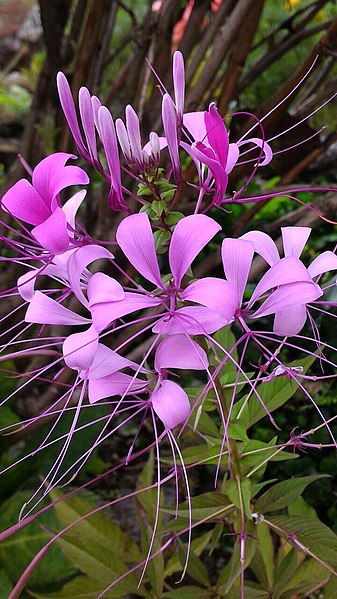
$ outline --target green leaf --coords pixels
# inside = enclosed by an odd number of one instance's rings
[[[229,480],[224,483],[222,491],[227,494],[231,502],[241,511],[241,503],[240,492],[241,494],[243,507],[245,516],[252,520],[252,516],[250,508],[251,492],[251,483],[250,479],[246,478],[242,478],[241,480]]]
[[[297,592],[303,594],[328,581],[331,573],[319,563],[313,559],[308,559],[301,563],[297,568],[294,574],[284,587],[281,588],[282,592],[291,591],[293,595]]]
[[[192,521],[196,521],[211,517],[220,518],[222,512],[226,510],[230,504],[227,497],[224,494],[216,492],[208,492],[191,498],[192,508]],[[178,516],[188,519],[189,515],[189,507],[187,501],[179,504]],[[161,511],[174,515],[176,512],[175,508],[166,508]]]
[[[212,555],[213,551],[216,549],[217,545],[221,538],[223,534],[224,530],[224,522],[218,522],[213,529],[210,548],[209,555]]]
[[[309,476],[294,478],[284,481],[275,485],[266,491],[255,503],[254,510],[263,514],[270,512],[277,511],[286,507],[296,501],[301,495],[307,486],[316,480],[327,477],[329,475],[312,475]]]
[[[1,569],[5,571],[8,578],[12,583],[16,583],[19,577],[43,546],[50,540],[50,536],[42,527],[49,529],[56,529],[58,524],[55,512],[48,510],[45,514],[0,544],[0,559]],[[75,571],[73,567],[55,544],[48,551],[38,568],[33,574],[28,585],[30,589],[39,589],[48,584],[64,582],[68,577],[73,575]],[[18,521],[18,516],[23,504],[30,498],[26,493],[19,493],[1,504],[0,519],[0,530],[4,530]]]
[[[328,583],[324,589],[324,599],[336,599],[337,595],[337,577],[333,575],[332,574]]]
[[[219,456],[221,451],[221,440],[212,439],[212,445],[202,444],[193,446],[183,450],[182,454],[184,462],[186,465],[194,463],[203,464],[218,464],[219,460]],[[227,465],[227,456],[226,454],[221,457],[221,466],[224,467]]]
[[[78,576],[64,585],[60,591],[48,594],[34,593],[29,593],[36,599],[97,599],[97,596],[104,590],[104,586],[96,580],[91,579],[85,576]],[[126,595],[121,595],[115,589],[113,589],[104,595],[104,599],[110,599],[119,597],[123,598]],[[144,594],[144,591],[139,591],[134,591],[134,596],[148,597],[148,594]]]
[[[275,591],[277,597],[280,590],[281,591],[296,571],[298,564],[298,559],[299,555],[297,551],[293,548],[288,551],[289,544],[285,543],[286,544],[281,545],[279,549],[278,563],[275,575],[274,582],[273,590]]]
[[[237,373],[237,369],[235,363],[238,359],[238,353],[236,348],[232,351],[231,351],[236,342],[236,338],[232,332],[230,326],[226,326],[216,332],[213,336],[216,341],[222,346],[227,353],[230,353],[231,358],[226,357],[226,353],[221,349],[216,346],[215,347],[217,355],[216,358],[212,352],[211,364],[217,366],[223,359],[224,361],[219,374],[219,378],[228,373]]]
[[[293,536],[319,558],[336,570],[337,565],[337,535],[330,529],[317,519],[311,519],[301,516],[292,516],[280,515],[278,516],[269,516],[268,521],[285,531],[285,534]],[[295,547],[297,544],[293,543]]]
[[[4,570],[0,570],[0,599],[7,599],[13,587],[13,586],[9,578]]]
[[[211,585],[211,583],[206,569],[199,557],[198,558],[191,549],[188,559],[187,570],[188,575],[196,581],[203,585],[207,587]],[[184,564],[186,557],[187,547],[179,541],[179,548],[178,550],[181,564]]]
[[[274,578],[274,549],[273,544],[272,537],[270,533],[269,528],[264,522],[259,522],[256,526],[258,542],[257,548],[262,558],[266,575],[267,585],[268,583],[268,589],[271,589],[273,584]]]
[[[157,230],[154,234],[155,246],[156,252],[160,254],[166,253],[168,249],[168,245],[171,237],[171,232],[166,230]]]
[[[174,212],[170,212],[165,218],[164,221],[166,225],[172,226],[176,225],[183,217],[184,219],[184,214],[180,212],[176,211],[172,211]]]
[[[240,555],[241,551],[240,543],[238,541],[234,547],[234,551],[230,560],[220,574],[217,584],[217,588],[220,594],[228,593],[236,580],[240,577],[241,569]],[[254,555],[256,548],[256,540],[253,536],[255,533],[255,525],[251,522],[247,522],[245,531],[247,535],[245,546],[245,563],[244,565],[245,569],[248,567]]]
[[[291,516],[306,516],[309,518],[318,518],[317,514],[314,508],[308,504],[304,501],[303,497],[298,497],[295,501],[288,506],[288,514]]]
[[[251,470],[256,468],[256,476],[261,479],[268,462],[271,461],[281,461],[294,459],[298,459],[298,454],[295,454],[289,451],[280,451],[272,446],[276,445],[277,437],[275,437],[268,443],[256,440],[250,440],[241,444],[239,448],[240,455],[242,456],[240,462],[242,475],[247,475]]]
[[[212,535],[212,531],[208,531],[208,532],[201,536],[192,540],[191,545],[191,549],[196,556],[200,556],[202,552],[208,544],[210,540]],[[176,551],[170,558],[167,563],[165,567],[165,577],[170,576],[174,573],[182,570],[182,564],[179,555]]]
[[[206,590],[199,587],[193,586],[184,586],[169,592],[163,594],[163,598],[174,599],[210,599],[211,595],[209,591]]]
[[[296,382],[288,377],[279,376],[266,383],[261,383],[258,387],[258,392],[264,403],[271,413],[286,403],[295,393],[298,387]],[[247,429],[266,416],[268,417],[262,405],[256,396],[252,395],[240,414],[238,421],[244,424]],[[309,356],[305,358],[291,363],[291,366],[302,366],[304,375],[316,358],[315,356]],[[232,415],[232,419],[238,418],[241,409],[247,398],[244,397],[234,405]]]

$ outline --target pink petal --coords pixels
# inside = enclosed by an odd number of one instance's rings
[[[181,298],[184,302],[187,300],[201,304],[216,312],[226,319],[227,322],[232,319],[236,311],[240,305],[237,291],[232,283],[224,280],[213,277],[205,277],[189,285],[183,292]]]
[[[295,335],[299,333],[303,327],[306,321],[307,315],[307,310],[306,305],[296,305],[290,307],[285,311],[278,311],[275,315],[274,324],[273,329],[275,333],[282,335]]]
[[[93,362],[98,346],[98,334],[92,325],[88,330],[83,332],[72,334],[66,338],[63,344],[63,355],[65,362],[69,368],[77,370],[85,370],[89,368]]]
[[[86,190],[82,190],[73,195],[63,206],[62,209],[66,217],[66,220],[70,228],[71,229],[75,229],[75,220],[77,212],[84,199],[86,195]],[[68,236],[73,237],[74,235],[71,230],[68,229]]]
[[[237,307],[241,306],[243,296],[246,285],[254,253],[254,247],[251,242],[240,239],[234,239],[226,238],[222,244],[222,258],[226,279],[236,288],[238,295],[238,302]]]
[[[225,169],[215,155],[213,157],[214,152],[201,142],[197,142],[189,148],[189,152],[192,157],[202,163],[207,165],[215,181],[217,192],[214,201],[216,204],[220,204],[224,197],[227,188],[228,180],[228,176]]]
[[[40,324],[63,325],[76,325],[91,324],[91,321],[73,312],[48,296],[39,291],[36,291],[28,307],[25,317],[25,322]]]
[[[74,103],[71,91],[67,80],[65,76],[62,72],[59,72],[57,76],[57,86],[61,104],[67,122],[75,141],[75,143],[81,154],[85,157],[89,157],[88,153],[84,145],[81,133],[79,127]]]
[[[173,169],[174,179],[179,182],[181,171],[178,148],[179,148],[177,133],[177,116],[175,107],[171,97],[165,92],[162,102],[162,118],[164,131],[167,141],[167,145]]]
[[[99,259],[106,259],[111,260],[115,257],[105,248],[97,245],[87,245],[76,250],[69,258],[67,265],[68,278],[71,287],[76,296],[85,307],[89,307],[89,303],[83,292],[82,287],[83,285],[81,281],[83,273],[89,264]],[[124,298],[124,293],[120,285],[118,283],[119,294],[118,300]],[[115,292],[118,291],[116,287]]]
[[[234,143],[230,143],[229,146],[228,151],[228,155],[226,167],[226,173],[229,174],[237,163],[239,156],[239,150],[237,144]]]
[[[177,113],[182,122],[183,115],[184,111],[184,102],[185,80],[184,58],[180,51],[176,51],[173,55],[173,82],[174,90],[175,102]]]
[[[193,137],[195,141],[201,141],[207,144],[207,132],[205,120],[205,111],[198,112],[194,112],[186,113],[183,116],[183,125]]]
[[[239,238],[249,241],[253,243],[256,254],[257,253],[271,266],[280,260],[279,252],[275,243],[268,235],[262,232],[258,231],[253,231],[246,233]]]
[[[147,387],[148,383],[124,373],[116,372],[106,377],[97,379],[89,379],[88,392],[89,403],[91,404],[105,398],[116,396],[116,395],[121,396],[143,390]]]
[[[45,221],[32,229],[32,234],[41,246],[50,252],[50,253],[55,255],[64,253],[69,248],[69,236],[68,234],[66,217],[62,209],[58,207],[54,211]]]
[[[103,145],[106,157],[110,175],[111,183],[109,198],[109,204],[112,209],[121,210],[127,209],[127,205],[123,197],[122,192],[120,165],[117,141],[113,120],[109,111],[105,106],[101,106],[98,111],[98,118],[99,132]]]
[[[325,251],[320,255],[315,258],[308,268],[309,273],[312,278],[316,276],[332,270],[337,270],[337,256],[333,252],[329,251]]]
[[[296,282],[283,285],[273,292],[257,311],[251,317],[256,318],[287,310],[295,305],[304,305],[307,303],[315,300],[323,294],[319,286],[312,282]]]
[[[205,121],[207,132],[208,143],[215,151],[220,163],[224,169],[226,169],[228,154],[228,150],[229,144],[227,131],[223,120],[217,111],[214,103],[210,103],[208,112],[205,113]]]
[[[129,138],[125,125],[122,119],[118,118],[115,124],[117,137],[121,148],[125,158],[129,163],[132,161],[131,150]]]
[[[258,166],[264,166],[270,163],[273,157],[273,153],[271,148],[270,146],[266,141],[259,138],[249,138],[249,139],[241,141],[240,140],[237,144],[239,147],[243,145],[251,143],[261,149],[263,149],[264,157],[265,158],[261,157],[259,163],[258,161]]]
[[[178,334],[164,338],[158,346],[155,357],[155,370],[159,373],[161,369],[172,368],[194,370],[203,370],[208,368],[208,360],[206,352],[195,342],[186,335]]]
[[[160,277],[160,273],[156,254],[153,235],[149,219],[145,213],[138,213],[124,219],[120,224],[117,230],[116,239],[123,252],[131,263],[136,269],[140,273],[148,280],[157,286],[163,289],[163,284]]]
[[[177,223],[172,236],[169,252],[169,262],[174,279],[176,288],[180,287],[181,281],[184,275],[198,254],[204,247],[222,227],[208,216],[200,214],[195,214],[184,218]]]
[[[76,166],[65,166],[65,163],[71,158],[76,159],[74,155],[61,152],[49,155],[38,164],[35,168],[32,175],[32,182],[33,186],[47,205],[53,209],[52,200],[64,189],[70,186],[76,185],[80,185],[89,183],[89,178],[84,170]]]
[[[160,388],[151,395],[151,400],[154,411],[164,425],[166,429],[171,429],[189,418],[191,409],[188,397],[184,390],[180,386],[173,382],[165,380],[162,383]]]
[[[117,319],[128,314],[144,309],[144,308],[155,307],[162,303],[162,299],[140,294],[127,292],[126,291],[124,300],[118,301],[108,301],[102,302],[98,301],[102,298],[100,291],[95,289],[91,278],[88,287],[88,292],[91,312],[95,328],[99,331],[101,331]]]
[[[281,285],[303,281],[311,281],[311,277],[301,261],[297,258],[290,256],[280,260],[269,269],[262,278],[256,287],[249,303],[249,307],[261,296],[267,291]]]
[[[183,333],[189,335],[208,334],[213,333],[229,323],[228,321],[220,315],[205,307],[201,306],[188,306],[175,311],[173,315],[167,315],[160,319],[155,325],[152,330],[155,333],[159,333],[167,335],[174,335]]]
[[[311,227],[281,227],[284,251],[284,256],[294,256],[299,258],[311,232]]]
[[[30,183],[25,179],[21,179],[4,194],[1,203],[3,209],[14,217],[33,225],[38,225],[49,217],[51,213],[50,209],[46,205],[40,196]]]
[[[140,126],[139,119],[137,114],[131,105],[127,105],[125,110],[126,118],[126,125],[131,149],[131,153],[133,158],[138,164],[138,165],[142,165],[142,148],[140,130]]]
[[[88,149],[90,154],[90,158],[93,163],[98,160],[95,128],[93,107],[89,90],[85,87],[81,87],[79,91],[79,107],[83,129],[84,131]]]
[[[21,297],[25,300],[29,302],[31,301],[34,295],[35,289],[35,285],[38,269],[33,269],[35,270],[31,270],[18,278],[17,285],[18,291]]]
[[[121,356],[113,350],[100,343],[99,344],[93,362],[90,367],[89,378],[92,380],[102,378],[107,376],[124,368],[130,367],[136,370],[139,368],[137,364]]]

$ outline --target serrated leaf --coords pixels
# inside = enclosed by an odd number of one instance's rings
[[[256,526],[258,542],[257,548],[262,558],[266,575],[267,585],[268,583],[268,589],[271,589],[273,584],[274,578],[274,549],[272,537],[270,533],[269,528],[264,522],[259,522]]]
[[[270,512],[277,511],[286,507],[298,499],[308,485],[316,480],[327,477],[329,475],[312,475],[309,476],[294,478],[284,481],[275,485],[269,489],[259,498],[257,500],[254,507],[255,511],[262,513],[262,514]]]
[[[98,595],[104,590],[105,586],[96,580],[93,580],[85,576],[78,576],[64,585],[60,591],[48,594],[34,593],[29,594],[36,599],[97,599]],[[115,589],[112,589],[104,595],[104,599],[113,599],[117,598],[121,599],[126,596]],[[141,590],[137,589],[134,593],[134,596],[146,597],[149,595]]]
[[[298,497],[295,501],[288,506],[288,514],[291,516],[306,516],[309,518],[318,518],[317,514],[314,508],[305,502],[304,497]]]
[[[298,387],[295,381],[289,377],[279,376],[266,383],[261,383],[258,387],[259,394],[269,411],[272,412],[286,403],[295,393]],[[263,418],[268,417],[259,399],[253,394],[243,409],[238,420],[249,428]],[[303,359],[293,362],[290,366],[302,366],[304,375],[316,358],[315,356],[309,356]],[[243,405],[246,400],[245,396],[236,403],[233,408],[232,419],[237,418]]]
[[[290,591],[294,594],[297,592],[303,594],[323,584],[329,580],[330,574],[326,568],[313,559],[307,559],[297,567],[296,571],[286,585],[281,589],[283,592]]]
[[[196,521],[216,515],[218,518],[222,510],[226,510],[231,503],[224,494],[216,492],[208,492],[191,498],[192,508],[192,520]],[[189,507],[187,502],[179,504],[178,516],[188,519],[189,513]],[[175,508],[166,508],[161,511],[175,516],[176,511]]]
[[[336,599],[337,595],[337,578],[333,575],[331,575],[330,579],[325,588],[324,589],[324,599]]]

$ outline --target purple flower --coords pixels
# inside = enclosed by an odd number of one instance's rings
[[[173,233],[169,250],[169,262],[173,278],[165,285],[161,278],[150,221],[144,212],[127,217],[119,226],[116,236],[118,244],[129,261],[140,274],[157,288],[156,292],[149,292],[141,288],[136,292],[125,291],[125,298],[118,302],[110,301],[109,278],[97,273],[89,280],[88,290],[89,302],[94,324],[97,330],[102,330],[117,319],[141,309],[160,306],[164,307],[165,315],[156,317],[157,322],[153,328],[154,333],[174,334],[181,333],[192,335],[214,332],[232,320],[237,302],[237,293],[231,284],[221,279],[210,277],[196,281],[184,289],[181,287],[182,279],[193,261],[203,248],[221,228],[215,221],[204,215],[191,215],[179,221]],[[184,305],[187,301],[199,304],[196,306]]]
[[[70,186],[87,184],[89,180],[88,175],[80,168],[76,166],[64,166],[70,158],[77,158],[73,155],[64,153],[55,153],[42,160],[32,172],[32,184],[24,178],[20,180],[6,192],[2,199],[2,207],[14,217],[34,226],[31,232],[34,238],[39,242],[41,246],[52,254],[61,254],[67,250],[73,237],[76,212],[84,198],[85,192],[80,192],[74,196],[62,207],[59,195],[62,190]]]

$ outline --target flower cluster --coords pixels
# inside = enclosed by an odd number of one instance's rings
[[[219,222],[219,213],[208,214],[210,209],[225,204],[252,201],[244,196],[246,185],[233,195],[227,194],[228,180],[234,168],[251,157],[253,174],[272,160],[273,152],[258,121],[261,136],[249,137],[250,133],[231,143],[224,121],[212,102],[206,111],[184,113],[184,66],[181,53],[175,52],[173,65],[173,98],[163,88],[162,105],[163,137],[151,131],[148,143],[143,144],[138,116],[132,106],[126,106],[125,118],[114,121],[108,109],[84,87],[79,92],[79,119],[65,75],[59,73],[57,83],[62,106],[81,159],[95,168],[109,184],[108,204],[112,210],[123,214],[116,231],[112,253],[106,240],[93,239],[76,218],[86,197],[86,189],[80,189],[66,201],[60,198],[69,187],[88,185],[89,179],[83,168],[69,163],[77,159],[73,154],[55,153],[42,160],[33,170],[31,182],[22,178],[2,197],[1,208],[17,222],[14,230],[8,226],[10,255],[2,258],[19,264],[25,269],[18,279],[15,289],[1,295],[19,297],[19,304],[11,314],[24,307],[24,317],[3,334],[2,356],[42,356],[44,360],[12,394],[24,393],[28,385],[50,376],[50,385],[56,385],[61,372],[67,374],[65,392],[51,401],[41,413],[27,421],[26,426],[51,415],[57,422],[67,410],[73,409],[72,422],[58,457],[46,476],[48,482],[42,496],[67,476],[60,468],[77,428],[81,407],[105,401],[110,408],[93,448],[83,454],[76,465],[77,471],[101,442],[133,418],[152,421],[157,440],[166,435],[175,448],[174,432],[189,426],[208,393],[212,393],[218,405],[224,432],[223,445],[228,442],[228,426],[240,377],[250,384],[250,397],[254,393],[271,419],[270,412],[259,393],[258,385],[280,376],[289,376],[302,384],[304,369],[287,365],[280,354],[280,348],[297,346],[289,337],[298,337],[311,326],[317,349],[305,350],[313,355],[319,350],[321,362],[334,365],[324,355],[311,312],[331,309],[326,297],[334,280],[321,276],[337,269],[337,256],[331,251],[322,252],[308,267],[299,259],[311,232],[308,227],[286,227],[282,229],[283,253],[267,234],[253,230],[237,238],[228,237]],[[197,191],[196,203],[190,213],[176,212],[182,187],[182,156],[192,158],[198,178],[191,182]],[[226,361],[232,362],[237,371],[232,397],[226,411],[219,392],[218,375]],[[195,261],[219,251],[221,245],[222,269],[217,276],[197,277],[192,271]],[[255,377],[247,376],[243,369],[244,354],[251,343],[259,350],[261,359]],[[190,399],[182,373],[196,370],[196,380],[202,382],[205,391]],[[256,285],[249,281],[253,258],[258,255],[265,261],[265,272]],[[233,348],[224,347],[216,336],[217,332],[233,325],[237,335]],[[123,186],[123,171],[138,184],[138,193]],[[127,196],[138,202],[139,210],[132,208]],[[48,436],[36,450],[47,447]],[[128,451],[126,463],[133,450],[133,445]],[[169,163],[166,171],[159,165]]]

